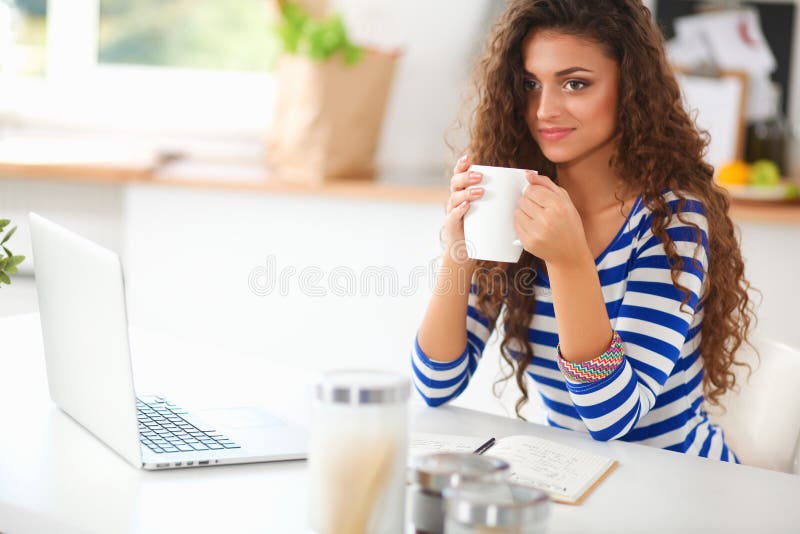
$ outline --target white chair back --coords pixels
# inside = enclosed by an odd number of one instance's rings
[[[748,362],[754,369],[748,381],[748,368],[739,366],[734,367],[737,381],[735,391],[728,391],[721,399],[721,405],[727,407],[726,412],[717,407],[707,406],[707,410],[712,421],[720,425],[725,433],[726,441],[743,464],[792,473],[800,473],[800,351],[771,339],[754,337],[753,344],[760,355],[760,361],[749,346],[741,348],[737,360]]]

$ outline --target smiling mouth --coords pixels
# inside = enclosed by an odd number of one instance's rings
[[[562,139],[566,137],[575,130],[571,128],[555,128],[551,129],[542,129],[538,131],[542,139],[548,141],[557,141]]]

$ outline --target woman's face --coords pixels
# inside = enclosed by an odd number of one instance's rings
[[[618,69],[617,62],[603,53],[601,47],[593,42],[567,35],[550,31],[541,31],[530,34],[523,43],[523,59],[526,72],[524,86],[527,96],[526,122],[533,137],[547,159],[556,164],[566,164],[592,154],[608,142],[614,136],[616,125],[618,93]]]

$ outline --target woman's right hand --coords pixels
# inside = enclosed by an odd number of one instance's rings
[[[468,170],[471,164],[469,155],[465,154],[459,159],[454,168],[454,173],[450,181],[450,189],[451,193],[446,206],[445,231],[446,244],[449,251],[453,245],[459,246],[464,244],[464,217],[469,207],[471,202],[482,197],[485,189],[477,186],[481,181],[483,177],[480,172],[469,172]]]

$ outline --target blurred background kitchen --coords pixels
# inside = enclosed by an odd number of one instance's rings
[[[5,285],[0,279],[0,317],[38,309],[26,216],[32,209],[122,254],[130,318],[134,325],[218,348],[221,359],[230,351],[275,359],[305,374],[342,366],[382,367],[408,372],[408,351],[430,294],[452,158],[465,144],[464,132],[452,127],[469,98],[469,72],[489,27],[505,5],[504,0],[408,0],[307,0],[297,3],[319,32],[317,41],[299,45],[294,60],[287,61],[295,28],[286,17],[287,2],[267,0],[0,0],[0,216],[19,229],[4,245],[26,259]],[[757,333],[800,346],[796,307],[800,296],[800,202],[796,199],[800,167],[800,6],[798,0],[727,2],[652,0],[646,2],[663,30],[690,109],[713,138],[708,157],[734,198],[732,214],[739,227],[750,279],[761,292]],[[496,400],[488,392],[500,372],[494,339],[470,388],[456,403],[496,413],[509,413],[517,394],[513,385]],[[365,78],[345,81],[347,50]],[[325,47],[336,41],[344,47],[327,58]],[[75,274],[64,265],[65,284]]]

